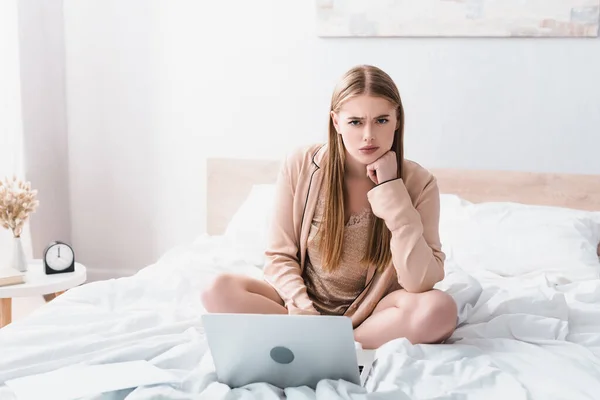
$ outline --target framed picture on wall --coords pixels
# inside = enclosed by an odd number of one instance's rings
[[[317,14],[317,34],[322,37],[598,37],[600,0],[407,0],[316,0]]]

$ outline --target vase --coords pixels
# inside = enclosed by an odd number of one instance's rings
[[[20,237],[13,237],[12,265],[12,269],[13,268],[21,272],[27,272],[27,263],[25,254],[23,248],[22,242]]]

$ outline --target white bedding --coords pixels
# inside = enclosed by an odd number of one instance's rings
[[[390,342],[377,351],[377,361],[365,388],[338,381],[321,381],[316,392],[305,388],[288,388],[285,392],[265,384],[257,384],[234,390],[217,383],[199,317],[204,311],[198,294],[211,276],[224,271],[243,273],[259,277],[262,271],[238,258],[220,237],[201,237],[191,244],[173,249],[157,262],[132,277],[92,283],[71,290],[46,305],[29,317],[0,330],[0,400],[11,400],[15,396],[4,383],[15,378],[49,371],[78,363],[94,364],[138,360],[145,360],[178,376],[179,384],[151,386],[96,395],[93,399],[278,399],[286,396],[291,399],[335,398],[352,399],[509,399],[513,400],[600,399],[600,279],[562,285],[549,284],[541,274],[527,278],[520,277],[504,278],[485,271],[467,274],[448,262],[447,277],[439,286],[453,295],[459,306],[460,326],[447,345],[413,345],[402,339]]]

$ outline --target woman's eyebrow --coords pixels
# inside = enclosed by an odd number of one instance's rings
[[[366,118],[362,117],[351,116],[347,118],[353,120],[363,120]],[[373,118],[375,119],[384,118],[384,117],[388,117],[391,115],[387,114],[383,114]]]

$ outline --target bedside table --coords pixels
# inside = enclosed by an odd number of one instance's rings
[[[69,289],[82,284],[86,281],[86,268],[81,264],[75,262],[75,271],[73,272],[50,275],[46,275],[41,258],[28,262],[28,270],[25,277],[25,283],[14,285],[4,286],[0,286],[0,329],[10,323],[12,319],[12,298],[17,297],[27,297],[45,295],[51,294],[54,297]]]

